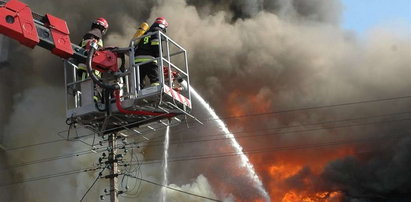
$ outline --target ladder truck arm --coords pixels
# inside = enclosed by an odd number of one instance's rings
[[[18,41],[22,44],[30,48],[38,46],[51,51],[51,53],[61,58],[66,59],[72,58],[81,63],[87,63],[87,57],[86,50],[75,44],[71,43],[69,30],[66,21],[62,19],[49,14],[43,16],[36,13],[32,12],[29,6],[17,0],[11,0],[7,2],[0,1],[0,33]],[[102,71],[114,70],[118,68],[117,61],[117,56],[114,52],[106,50],[107,51],[97,51],[98,53],[92,59],[93,68]]]

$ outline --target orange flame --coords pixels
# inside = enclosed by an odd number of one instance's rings
[[[328,202],[341,201],[342,192],[334,191],[329,191],[315,192],[313,187],[314,185],[310,178],[303,178],[303,185],[307,187],[304,191],[289,188],[286,184],[286,180],[296,175],[304,168],[309,168],[313,175],[319,175],[327,164],[331,161],[354,153],[354,146],[346,145],[327,148],[325,153],[324,148],[318,149],[304,149],[274,152],[257,155],[249,155],[250,161],[254,166],[257,173],[261,176],[273,202]],[[270,111],[275,111],[271,108],[273,105],[271,99],[266,99],[265,95],[261,96],[257,92],[251,93],[237,90],[230,93],[226,101],[227,111],[231,116],[240,116],[248,114],[264,113]],[[273,143],[281,145],[283,140],[277,136],[266,136],[265,144]],[[235,123],[240,125],[245,128],[253,126],[249,119],[238,119]],[[305,136],[299,139],[294,138],[292,143],[299,144],[304,144],[305,141],[316,140],[309,136]],[[253,145],[258,140],[249,138],[241,141],[245,148],[249,145]],[[273,119],[278,117],[270,117]]]
[[[283,180],[287,178],[296,174],[301,168],[300,166],[290,167],[292,166],[286,166],[286,164],[281,164],[279,165],[273,165],[268,168],[269,172],[271,177],[275,179]]]
[[[281,201],[282,202],[329,202],[340,201],[341,199],[341,193],[339,192],[322,192],[316,193],[311,195],[307,193],[299,193],[292,191],[288,191],[284,196]]]

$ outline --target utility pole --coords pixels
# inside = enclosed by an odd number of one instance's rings
[[[107,140],[103,136],[103,140],[108,142],[107,152],[108,150],[108,155],[102,152],[102,157],[100,157],[98,165],[104,165],[109,169],[109,173],[103,177],[109,180],[109,189],[104,189],[104,194],[100,195],[100,200],[104,200],[105,196],[110,196],[110,202],[119,202],[118,196],[126,192],[122,190],[119,190],[118,181],[118,176],[122,174],[119,172],[119,167],[128,165],[122,165],[123,161],[124,154],[118,153],[120,149],[124,149],[124,153],[128,153],[127,152],[125,145],[124,145],[119,147],[117,140],[121,137],[124,144],[126,143],[126,137],[122,134],[118,135],[117,133],[113,133],[108,135]],[[99,145],[103,145],[102,141],[100,141]],[[108,159],[105,162],[104,159]],[[128,186],[125,187],[128,189]]]
[[[109,135],[108,139],[110,151],[108,158],[108,162],[110,165],[110,174],[105,177],[110,179],[110,202],[118,202],[118,188],[117,184],[118,174],[118,164],[116,154],[117,156],[117,134],[115,133]]]

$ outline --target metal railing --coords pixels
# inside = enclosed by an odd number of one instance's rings
[[[187,51],[177,43],[169,37],[163,33],[159,31],[155,32],[149,33],[138,38],[130,42],[130,46],[134,49],[138,46],[135,42],[146,37],[157,35],[157,38],[160,39],[158,49],[159,53],[159,57],[146,61],[140,63],[132,64],[135,60],[135,56],[130,54],[129,56],[130,62],[130,75],[127,80],[128,80],[128,88],[131,92],[128,92],[131,96],[136,98],[144,96],[141,92],[145,89],[141,88],[143,81],[140,80],[140,70],[143,65],[156,61],[157,65],[158,79],[161,87],[167,86],[172,89],[177,85],[178,85],[177,80],[184,81],[188,84],[190,83],[188,68],[188,64]],[[185,89],[178,92],[182,95],[186,97],[191,101],[190,89],[190,85],[182,86]],[[178,76],[178,78],[174,77]]]
[[[116,72],[117,82],[121,81],[121,100],[135,100],[144,99],[149,96],[160,96],[157,106],[161,104],[163,100],[164,89],[167,87],[170,89],[177,89],[176,86],[181,88],[175,92],[186,98],[191,102],[190,87],[189,83],[190,81],[188,69],[188,64],[187,51],[174,41],[162,32],[156,31],[142,36],[130,42],[129,47],[118,49],[123,53],[129,57],[124,71]],[[83,107],[85,102],[80,98],[84,97],[82,88],[87,87],[87,90],[93,89],[93,84],[91,84],[90,77],[80,81],[77,77],[77,65],[69,61],[65,61],[65,68],[66,96],[66,109],[67,111]],[[157,35],[158,39],[161,39],[158,47],[159,57],[139,63],[135,63],[135,51],[138,47],[138,41],[145,37],[153,36]],[[153,62],[156,61],[158,70],[158,78],[160,85],[156,87],[150,87],[142,88],[144,81],[140,81],[140,71],[143,65]],[[182,104],[175,104],[179,101],[174,100],[174,97],[169,96],[168,101],[170,98],[176,107]],[[183,81],[187,84],[184,86],[179,81]]]

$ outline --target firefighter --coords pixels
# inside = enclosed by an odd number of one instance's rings
[[[103,42],[102,38],[105,34],[107,31],[109,26],[107,20],[103,18],[98,18],[93,21],[91,26],[91,30],[86,33],[83,37],[81,42],[79,45],[87,50],[88,50],[91,42],[93,41],[97,41],[98,49],[102,49],[103,47]],[[83,80],[88,77],[87,71],[86,69],[86,65],[82,63],[78,65],[77,76],[78,80]],[[98,75],[99,73],[98,71],[94,72]]]
[[[97,42],[97,49],[103,49],[103,41],[102,37],[104,36],[107,31],[109,26],[107,20],[103,18],[97,18],[92,22],[90,31],[89,31],[83,36],[82,40],[79,45],[80,46],[88,51],[90,48],[90,46],[93,41]],[[103,99],[104,90],[98,87],[99,86],[94,86],[94,92],[93,99],[96,105],[96,108],[100,111],[104,111],[105,109],[101,107]],[[84,80],[89,77],[87,70],[87,66],[85,64],[81,63],[77,65],[77,70],[76,72],[77,80]],[[97,77],[101,77],[101,72],[94,70],[93,72]]]
[[[158,63],[156,59],[160,55],[159,51],[159,47],[160,39],[158,39],[158,35],[154,34],[155,35],[150,35],[145,37],[141,39],[136,47],[135,54],[135,63],[140,63],[149,61],[153,59],[153,61],[140,66],[140,86],[144,89],[144,79],[146,76],[150,79],[151,86],[156,86],[160,85],[159,82],[159,68],[157,64]],[[168,26],[167,20],[163,17],[157,17],[155,21],[151,26],[145,35],[159,31],[165,33]]]

